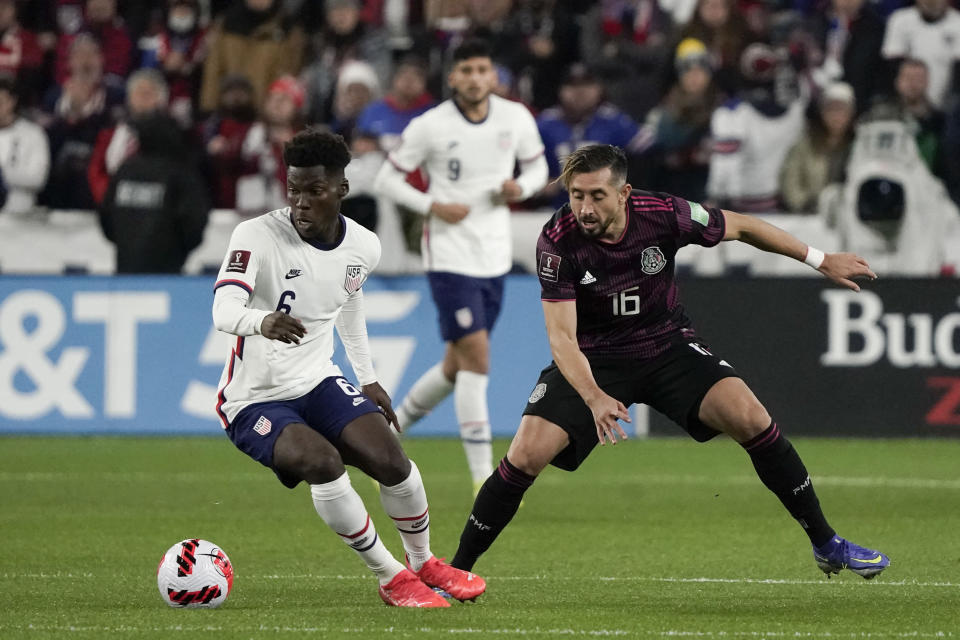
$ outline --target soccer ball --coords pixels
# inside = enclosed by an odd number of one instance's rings
[[[173,545],[164,555],[159,564],[157,571],[157,584],[162,598],[169,606],[177,608],[216,608],[225,601],[232,587],[234,572],[231,562],[222,549],[207,540],[199,539],[187,539]]]

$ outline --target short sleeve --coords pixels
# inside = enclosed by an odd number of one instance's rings
[[[229,249],[222,263],[214,289],[224,286],[237,286],[245,290],[252,296],[257,274],[263,255],[262,232],[258,232],[250,222],[240,224],[235,227],[229,242]]]
[[[562,255],[558,246],[542,232],[537,242],[537,273],[541,286],[541,299],[549,301],[574,300],[576,296],[575,288],[577,281],[574,268],[570,259]]]
[[[544,153],[544,144],[541,138],[539,129],[534,118],[527,108],[521,105],[517,105],[518,138],[517,155],[517,160],[521,162],[529,162],[537,158]]]
[[[426,159],[429,153],[431,136],[428,127],[428,123],[424,120],[424,116],[419,116],[411,121],[403,131],[399,146],[388,154],[388,159],[397,169],[406,173],[410,173],[418,169]]]
[[[678,234],[678,246],[683,246],[689,244],[696,244],[707,247],[711,247],[719,243],[725,235],[725,219],[722,212],[719,208],[709,207],[677,197],[673,197],[673,204]]]

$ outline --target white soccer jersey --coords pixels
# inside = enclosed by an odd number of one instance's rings
[[[331,360],[334,349],[333,330],[342,308],[362,301],[361,285],[380,260],[380,244],[376,235],[353,221],[342,217],[343,233],[339,241],[331,245],[307,242],[300,237],[291,221],[289,206],[241,223],[232,232],[228,253],[220,270],[215,289],[236,287],[248,293],[247,308],[261,310],[266,314],[282,309],[302,322],[307,332],[296,345],[259,336],[259,320],[254,335],[239,335],[222,373],[216,411],[226,427],[243,407],[253,403],[299,398],[312,390],[323,378],[343,374]],[[360,385],[375,381],[371,369],[367,375],[373,379],[359,379]],[[357,364],[348,344],[347,352],[356,370]]]
[[[734,100],[714,110],[711,122],[711,131],[714,147],[710,162],[707,192],[712,199],[731,200],[741,207],[774,208],[779,190],[779,174],[787,154],[802,134],[805,122],[805,101],[795,100],[781,116],[772,118],[764,115],[747,102]]]
[[[424,229],[423,247],[424,267],[430,271],[445,271],[476,277],[495,277],[508,272],[512,265],[509,209],[498,195],[504,181],[514,178],[515,162],[529,163],[542,156],[544,148],[534,118],[522,104],[491,95],[488,116],[477,124],[466,119],[453,100],[447,100],[412,120],[403,133],[400,146],[389,154],[388,159],[399,170],[408,173],[422,166],[429,176],[429,190],[413,208],[425,214],[432,202],[465,204],[471,208],[469,214],[459,223],[449,224],[431,215]],[[543,187],[541,183],[529,186],[528,196]]]
[[[921,60],[927,65],[929,80],[928,97],[935,106],[942,109],[949,87],[954,63],[960,59],[960,12],[952,8],[947,8],[946,16],[935,22],[927,22],[916,7],[906,7],[893,12],[888,20],[881,54],[886,58],[912,58]]]

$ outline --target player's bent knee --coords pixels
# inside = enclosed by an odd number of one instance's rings
[[[527,474],[533,476],[537,476],[549,463],[553,456],[548,457],[544,452],[533,449],[524,446],[514,447],[512,445],[505,457],[513,466]]]
[[[755,400],[745,403],[737,409],[728,427],[725,431],[738,442],[746,441],[762,433],[771,424],[771,417],[762,404]]]
[[[386,486],[392,486],[404,481],[409,476],[411,469],[411,464],[409,459],[398,446],[396,451],[388,452],[383,456],[372,462],[370,470],[370,475],[380,483]]]
[[[344,474],[345,469],[342,461],[335,450],[329,451],[325,449],[311,449],[301,451],[288,457],[284,460],[279,461],[275,460],[275,464],[284,471],[293,475],[310,484],[321,484],[335,480]]]

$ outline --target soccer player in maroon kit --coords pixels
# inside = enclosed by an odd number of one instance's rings
[[[674,275],[674,254],[687,243],[711,247],[723,240],[737,240],[805,262],[836,283],[858,291],[854,278],[877,278],[863,259],[851,253],[823,254],[784,231],[756,218],[716,208],[708,208],[671,195],[635,190],[626,182],[627,162],[622,149],[608,145],[590,145],[569,155],[560,178],[571,198],[545,225],[536,248],[547,332],[554,361],[540,373],[506,457],[484,483],[466,523],[452,565],[469,571],[514,516],[525,492],[548,463],[568,471],[575,470],[597,445],[627,437],[617,419],[629,421],[627,406],[642,402],[665,414],[701,443],[725,432],[747,451],[761,481],[776,495],[809,536],[817,564],[828,576],[845,568],[869,579],[890,565],[886,555],[840,538],[827,522],[801,458],[756,397],[731,366],[700,343],[680,303]]]

